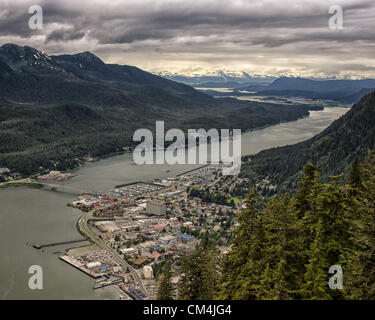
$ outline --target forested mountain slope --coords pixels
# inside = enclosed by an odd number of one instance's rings
[[[313,99],[319,99],[334,100],[346,103],[356,103],[363,95],[372,91],[375,89],[375,80],[371,79],[359,80],[314,80],[301,78],[281,77],[266,87],[258,91],[258,94],[265,95],[274,95],[303,97]]]
[[[329,127],[319,134],[309,140],[293,145],[266,150],[254,156],[246,157],[246,164],[242,166],[241,176],[250,178],[249,184],[258,183],[262,186],[264,195],[271,195],[277,192],[294,191],[297,186],[297,181],[301,178],[303,166],[310,161],[318,165],[323,175],[323,179],[327,180],[328,176],[346,173],[351,163],[356,157],[363,158],[367,154],[369,150],[374,148],[375,130],[375,91],[364,97],[347,112],[344,116],[332,123]],[[276,191],[272,186],[277,186]]]

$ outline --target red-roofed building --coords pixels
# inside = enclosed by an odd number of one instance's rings
[[[159,252],[155,251],[153,251],[152,254],[155,258],[159,258],[161,255]]]
[[[115,201],[115,198],[110,196],[103,196],[103,199],[106,200],[111,201]]]

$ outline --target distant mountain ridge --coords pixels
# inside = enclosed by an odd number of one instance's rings
[[[257,93],[264,95],[273,95],[300,96],[315,99],[329,99],[349,103],[353,103],[357,101],[365,94],[375,89],[375,80],[371,79],[361,80],[314,80],[299,78],[282,77],[276,80],[271,84]]]
[[[289,90],[293,90],[308,91],[320,93],[339,92],[345,92],[348,94],[353,94],[359,91],[364,88],[375,88],[375,80],[320,80],[313,80],[301,78],[297,78],[281,77],[275,81],[266,88],[269,90],[284,91]]]
[[[204,87],[208,83],[212,83],[212,87],[220,87],[224,85],[230,85],[234,84],[241,85],[248,83],[270,83],[277,78],[270,76],[255,75],[251,75],[245,72],[231,72],[219,70],[215,72],[198,74],[196,73],[189,76],[173,73],[165,72],[161,72],[157,74],[161,76],[171,80],[190,85],[197,87],[201,86]]]
[[[234,89],[229,95],[236,96],[250,95],[271,96],[300,97],[314,99],[332,100],[344,103],[351,104],[357,102],[366,94],[375,89],[375,79],[355,80],[315,80],[302,78],[282,77],[275,80],[271,83],[258,82],[238,83],[228,82],[227,88]],[[219,83],[211,82],[204,84],[200,84],[200,88],[221,88],[225,87],[225,83]],[[225,96],[226,94],[222,92],[218,92],[207,90],[200,90],[203,92],[212,96]]]

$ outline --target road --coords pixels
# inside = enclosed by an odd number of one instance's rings
[[[88,221],[91,216],[91,211],[82,215],[78,222],[80,230],[90,239],[109,254],[115,262],[117,262],[124,270],[129,269],[131,274],[134,278],[138,285],[140,289],[145,295],[149,297],[149,294],[145,288],[139,275],[123,258],[118,255],[116,251],[115,251],[101,239],[100,239],[96,233],[91,230],[88,226]]]

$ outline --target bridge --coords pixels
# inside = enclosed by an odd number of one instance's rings
[[[92,192],[83,190],[69,186],[57,184],[47,183],[43,182],[39,182],[37,183],[51,190],[52,191],[57,191],[71,194],[76,195],[88,194],[91,195],[103,195],[102,193],[98,192]]]

